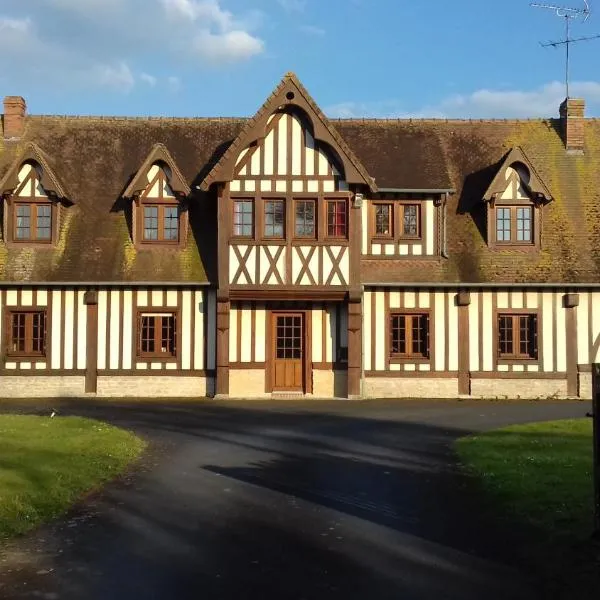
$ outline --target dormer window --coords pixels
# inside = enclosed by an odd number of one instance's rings
[[[552,200],[552,196],[521,149],[517,147],[508,154],[483,199],[489,202],[488,225],[488,240],[490,247],[500,249],[508,247],[514,247],[523,249],[539,247],[541,210],[543,204]]]
[[[33,161],[27,161],[20,166],[17,176],[17,184],[13,192],[8,198],[6,232],[8,241],[16,243],[30,243],[50,244],[54,241],[56,228],[57,214],[57,206],[43,186],[42,181],[43,171],[41,166]]]
[[[141,248],[151,248],[155,246],[179,246],[185,243],[188,221],[185,200],[190,194],[190,189],[165,146],[161,144],[156,144],[124,192],[123,197],[133,199],[132,208],[132,235],[135,245]]]

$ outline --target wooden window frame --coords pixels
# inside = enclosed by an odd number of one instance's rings
[[[422,205],[418,202],[405,201],[397,203],[398,209],[398,240],[422,240]],[[411,205],[417,208],[417,234],[406,234],[404,227],[404,215],[406,207],[410,207]]]
[[[47,307],[41,307],[30,306],[26,307],[9,307],[6,312],[5,323],[5,340],[4,344],[6,352],[6,358],[21,360],[27,359],[36,360],[42,360],[46,361],[48,358],[49,340],[51,328],[50,329],[49,312]],[[44,325],[43,348],[43,352],[34,352],[33,350],[17,351],[11,350],[13,339],[13,315],[25,315],[44,314]],[[26,325],[26,343],[29,342],[32,349],[33,341],[33,318],[31,318],[30,323]],[[30,326],[31,330],[27,331]]]
[[[44,247],[52,246],[56,242],[57,219],[58,210],[55,203],[49,198],[43,198],[17,197],[13,196],[7,203],[9,230],[8,242],[18,245],[32,245]],[[50,207],[50,238],[44,239],[37,238],[37,229],[38,209],[41,205]],[[30,210],[30,234],[29,238],[17,238],[17,207],[29,206]]]
[[[541,336],[541,320],[539,311],[523,309],[525,310],[497,310],[495,314],[495,334],[494,339],[496,360],[498,364],[538,364],[540,360]],[[535,356],[520,354],[520,324],[518,320],[524,317],[535,318],[536,322],[535,340],[534,342]],[[513,354],[502,354],[500,350],[500,318],[512,318],[513,342]],[[514,349],[517,348],[516,353]]]
[[[181,222],[181,209],[178,202],[164,202],[149,200],[143,200],[140,204],[140,243],[143,245],[156,245],[177,246],[181,244],[182,231]],[[144,235],[145,229],[145,212],[146,208],[158,208],[158,219],[157,240],[145,239]],[[164,239],[165,225],[165,209],[174,207],[177,211],[177,240]]]
[[[429,364],[432,359],[431,342],[432,336],[433,320],[431,310],[413,309],[415,310],[399,309],[400,310],[390,310],[386,317],[387,329],[387,355],[390,363],[406,363]],[[403,317],[410,320],[410,327],[406,328],[408,334],[406,344],[409,349],[406,353],[396,353],[392,352],[393,340],[393,322],[396,317]],[[426,341],[426,355],[412,352],[412,319],[425,317],[427,322]]]
[[[488,244],[491,249],[500,250],[511,248],[525,252],[530,251],[536,251],[540,248],[541,236],[541,206],[535,203],[527,200],[508,200],[491,202],[488,211]],[[517,210],[520,208],[530,208],[531,212],[531,241],[518,241],[515,239],[517,234]],[[510,209],[511,237],[511,241],[499,241],[497,238],[497,221],[499,209]]]
[[[318,199],[314,198],[293,198],[293,238],[296,240],[316,240],[318,236]],[[313,235],[299,235],[297,232],[297,227],[298,223],[297,218],[297,209],[298,203],[312,203],[313,207],[314,222],[313,225]]]
[[[146,308],[138,307],[136,317],[136,333],[135,358],[137,361],[158,362],[166,363],[171,362],[178,362],[181,350],[181,323],[180,310],[173,307],[166,307],[162,308],[158,307]],[[150,353],[146,353],[142,351],[142,335],[143,331],[142,322],[142,318],[147,315],[157,318],[168,315],[173,316],[175,320],[174,334],[175,336],[175,350],[173,354],[162,353],[158,352]],[[155,341],[157,338],[158,333],[155,333]]]
[[[349,203],[347,198],[331,198],[325,197],[323,202],[325,215],[324,224],[324,238],[327,240],[349,240],[350,218],[350,212]],[[343,202],[345,209],[345,233],[342,235],[330,235],[329,230],[329,208],[330,204],[342,204]]]
[[[231,240],[248,241],[256,240],[257,222],[256,216],[257,214],[257,200],[252,197],[235,197],[231,199],[231,223],[232,231]],[[251,234],[249,235],[236,234],[235,231],[236,226],[235,219],[236,215],[235,208],[236,203],[249,203],[251,206],[252,223],[251,224]]]
[[[261,198],[261,213],[262,217],[261,226],[261,239],[268,241],[274,241],[278,242],[285,241],[287,236],[288,230],[287,223],[288,219],[287,212],[288,203],[285,198],[277,197],[278,198],[270,197]],[[283,222],[282,224],[283,230],[281,235],[266,235],[266,229],[267,225],[266,220],[266,215],[267,205],[270,203],[279,204],[283,206]],[[270,226],[275,227],[275,224]]]
[[[372,233],[371,238],[375,240],[394,240],[396,230],[394,217],[395,215],[394,205],[393,201],[373,201],[371,204],[371,229]],[[380,206],[385,206],[389,207],[388,224],[389,234],[382,234],[377,232],[377,211]]]

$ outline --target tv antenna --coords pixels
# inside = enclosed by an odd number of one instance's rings
[[[565,19],[566,34],[565,39],[546,43],[541,43],[542,47],[552,47],[557,48],[564,45],[566,49],[566,75],[565,79],[566,85],[566,97],[569,98],[570,76],[570,48],[572,44],[590,40],[599,39],[600,35],[587,36],[576,38],[571,38],[571,21],[578,19],[585,23],[589,19],[591,12],[589,0],[583,0],[584,4],[584,8],[575,8],[563,6],[537,3],[531,3],[530,6],[554,11],[558,17]]]

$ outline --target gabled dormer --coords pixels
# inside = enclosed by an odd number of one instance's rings
[[[329,122],[294,74],[289,72],[252,119],[245,126],[202,183],[203,190],[216,189],[219,199],[219,287],[223,296],[231,289],[232,295],[255,298],[257,293],[276,294],[336,294],[341,297],[360,284],[361,203],[364,193],[376,191],[376,185],[358,158]]]
[[[156,144],[124,192],[122,197],[131,199],[132,233],[134,243],[137,247],[150,249],[159,246],[178,247],[185,244],[188,228],[187,200],[190,194],[190,188],[164,144]]]
[[[6,174],[0,182],[0,195],[4,203],[3,236],[6,243],[13,244],[51,246],[57,242],[60,226],[61,210],[71,204],[65,187],[61,184],[41,149],[31,142],[13,163]]]
[[[526,250],[539,248],[540,242],[542,207],[554,199],[521,147],[514,147],[504,158],[496,175],[482,198],[487,204],[487,225],[488,245],[492,248],[499,249],[510,248]]]

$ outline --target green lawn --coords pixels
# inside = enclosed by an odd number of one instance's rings
[[[521,549],[521,558],[536,567],[549,584],[553,595],[546,597],[577,598],[600,598],[600,550],[589,541],[593,528],[593,470],[592,419],[582,419],[514,426],[460,439],[456,444],[456,450],[463,463],[479,476],[485,489],[495,503],[499,516],[512,519],[512,526],[518,526],[519,522],[527,524],[531,533],[531,542]]]
[[[39,524],[63,513],[75,502],[85,494],[121,473],[145,448],[146,443],[131,433],[94,420],[73,417],[57,418],[30,416],[0,415],[0,540],[24,533]]]

